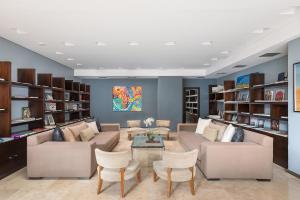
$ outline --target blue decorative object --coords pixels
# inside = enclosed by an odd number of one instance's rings
[[[53,132],[52,137],[52,141],[64,141],[64,138],[62,130],[58,127],[56,127]]]
[[[249,86],[250,79],[250,75],[248,74],[249,75],[245,75],[237,77],[236,84],[236,88],[248,88]]]

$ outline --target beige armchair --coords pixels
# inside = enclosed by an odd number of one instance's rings
[[[198,153],[198,149],[194,149],[193,151],[181,153],[167,152],[163,152],[163,159],[160,161],[154,161],[153,164],[153,179],[155,183],[158,179],[158,177],[168,182],[168,197],[170,197],[172,189],[172,182],[182,182],[189,181],[190,183],[190,188],[191,192],[194,196],[195,192],[194,187],[194,178],[196,174],[196,168],[195,166],[197,158]]]
[[[105,181],[114,182],[120,182],[121,193],[121,197],[124,197],[124,190],[125,180],[128,180],[132,178],[136,177],[137,182],[141,182],[141,170],[139,164],[139,162],[132,160],[131,159],[131,155],[130,151],[120,152],[105,152],[98,149],[95,149],[96,158],[98,166],[97,168],[98,174],[98,188],[97,193],[98,195],[101,191],[103,180]]]
[[[158,132],[157,133],[164,136],[168,139],[169,139],[169,134],[171,121],[169,120],[156,120],[156,129],[155,127],[154,132]]]

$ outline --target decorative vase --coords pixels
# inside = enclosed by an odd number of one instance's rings
[[[155,136],[153,134],[149,133],[148,135],[147,133],[148,141],[150,142],[154,142],[154,140]]]

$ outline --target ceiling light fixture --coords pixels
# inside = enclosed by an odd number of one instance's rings
[[[100,42],[96,42],[96,45],[99,46],[106,46],[106,43]]]
[[[65,53],[58,51],[54,53],[58,55],[63,55]]]
[[[135,41],[127,43],[131,46],[138,46],[140,44],[138,42]]]
[[[73,58],[67,58],[68,61],[73,61],[75,59]]]
[[[284,11],[280,12],[280,15],[294,15],[296,13],[296,9],[294,8],[289,8],[291,9],[282,10]]]
[[[165,42],[165,44],[163,45],[170,46],[175,46],[176,45],[176,41],[168,41],[170,42]]]
[[[223,55],[227,55],[231,52],[227,50],[223,50],[225,51],[223,51],[219,53]]]
[[[48,44],[44,42],[39,42],[38,45],[41,46],[46,46]]]
[[[266,31],[270,30],[270,28],[268,28],[264,27],[266,28],[257,29],[251,32],[254,34],[262,34]]]
[[[209,63],[205,63],[202,65],[206,66],[210,66],[210,64]]]
[[[205,41],[200,43],[202,44],[200,45],[206,46],[210,46],[214,43],[211,41]]]
[[[64,42],[64,44],[63,42],[64,46],[71,47],[75,46],[73,43],[69,42]]]
[[[82,66],[82,64],[80,63],[75,64],[78,66]]]
[[[16,33],[21,35],[26,34],[27,34],[27,32],[18,28],[12,28],[12,30],[16,32]]]
[[[218,61],[218,58],[216,57],[212,58],[211,57],[211,61]]]

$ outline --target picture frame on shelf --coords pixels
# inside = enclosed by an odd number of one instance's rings
[[[52,115],[48,115],[47,117],[48,121],[48,124],[52,126],[53,125],[55,125],[55,123],[54,119]]]
[[[271,120],[271,129],[274,130],[279,131],[279,120]]]
[[[295,63],[293,66],[293,102],[294,112],[300,112],[300,61],[299,63]]]
[[[285,90],[283,89],[277,89],[275,92],[275,100],[278,101],[283,101],[284,99],[285,94]]]
[[[31,118],[31,114],[30,109],[29,107],[22,107],[22,119],[27,119]]]
[[[271,90],[265,90],[264,99],[264,100],[268,101],[272,101],[274,96],[274,92]]]
[[[256,118],[251,118],[250,123],[251,126],[256,127],[257,127],[258,121]]]
[[[278,78],[277,81],[279,82],[283,81],[287,81],[288,79],[288,73],[286,72],[282,72],[278,74]]]
[[[66,101],[70,101],[70,93],[65,93],[64,96],[64,100]]]
[[[51,93],[45,93],[45,100],[53,100],[53,97]]]
[[[264,124],[265,120],[263,119],[259,119],[258,122],[258,128],[264,128]]]

